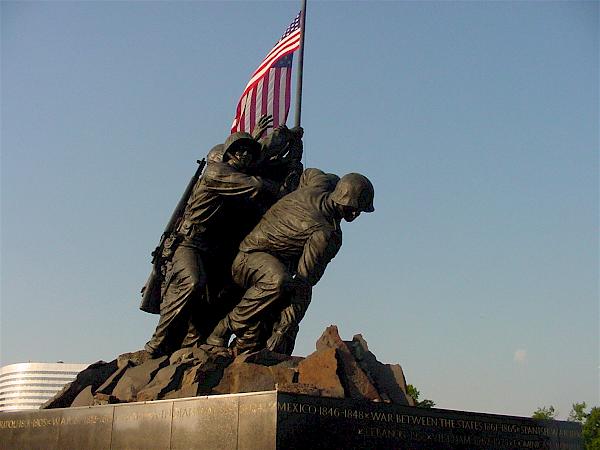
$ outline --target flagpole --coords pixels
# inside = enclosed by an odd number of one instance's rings
[[[294,126],[299,127],[301,123],[301,113],[302,91],[303,70],[304,48],[305,25],[306,11],[306,0],[302,0],[301,5],[301,11],[300,24],[301,30],[300,43],[298,51],[298,68],[296,82],[296,91],[295,114],[295,119]]]

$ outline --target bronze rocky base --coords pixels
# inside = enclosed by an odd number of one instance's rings
[[[219,350],[207,345],[181,349],[168,356],[152,358],[144,351],[123,354],[110,362],[99,361],[78,374],[76,379],[43,405],[44,409],[181,398],[209,395],[277,390],[283,392],[329,397],[359,399],[413,406],[415,401],[406,393],[406,382],[400,365],[382,364],[369,350],[366,342],[361,335],[355,335],[351,341],[342,341],[335,325],[327,328],[316,344],[316,351],[305,358],[279,354],[264,350],[254,353],[241,355],[235,358],[227,351]]]

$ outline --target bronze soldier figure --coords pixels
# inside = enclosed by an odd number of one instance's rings
[[[342,241],[341,220],[353,221],[363,212],[373,212],[374,187],[365,176],[355,173],[348,174],[341,178],[315,169],[307,169],[302,175],[299,188],[281,199],[269,209],[258,224],[242,242],[233,264],[232,271],[234,281],[246,290],[241,300],[229,314],[219,322],[207,340],[208,345],[226,346],[232,333],[236,335],[235,348],[236,353],[250,352],[265,347],[270,350],[288,354],[292,353],[299,323],[303,317],[311,300],[312,287],[319,281],[327,265],[340,249]]]
[[[219,226],[220,244],[219,254],[211,258],[207,270],[211,273],[206,296],[212,308],[202,308],[202,325],[204,330],[203,337],[207,336],[219,319],[225,316],[239,301],[244,291],[232,280],[231,267],[241,241],[254,227],[268,209],[278,199],[297,188],[303,167],[301,162],[303,146],[302,141],[303,131],[301,127],[290,129],[283,125],[278,127],[266,138],[260,139],[261,149],[259,158],[254,160],[245,173],[273,181],[281,187],[276,197],[270,196],[255,199],[251,202],[237,203],[235,214]],[[265,129],[271,124],[272,116],[263,116],[258,122],[254,136],[257,140],[262,133],[261,128]],[[211,149],[207,158],[210,161],[222,161],[223,153],[223,143]],[[211,323],[206,317],[209,310],[216,319]]]
[[[162,257],[166,263],[164,280],[162,286],[159,322],[151,339],[144,348],[153,355],[165,354],[197,342],[202,333],[198,328],[202,322],[200,314],[211,314],[198,307],[203,296],[208,302],[207,281],[211,275],[229,271],[226,261],[232,262],[226,255],[232,251],[227,248],[232,239],[224,230],[231,226],[241,209],[247,208],[250,203],[260,201],[261,196],[275,199],[280,185],[259,176],[252,176],[247,173],[252,161],[259,157],[260,145],[249,133],[235,133],[229,136],[221,148],[214,148],[204,173],[195,186],[187,203],[176,233],[165,244]],[[204,335],[214,326],[216,319]]]

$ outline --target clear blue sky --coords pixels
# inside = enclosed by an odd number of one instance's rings
[[[303,113],[307,165],[342,174],[357,170],[370,177],[376,188],[375,212],[344,226],[344,245],[315,290],[313,302],[301,327],[296,353],[306,356],[327,324],[337,324],[344,339],[361,332],[380,361],[402,363],[407,379],[441,407],[528,416],[537,406],[553,404],[565,418],[573,401],[599,405],[598,228],[598,23],[599,2],[308,2]],[[29,361],[91,362],[141,348],[155,328],[157,317],[138,311],[139,291],[150,270],[150,255],[198,159],[226,137],[237,100],[250,74],[300,8],[297,2],[1,2],[2,101],[1,152],[1,364]]]

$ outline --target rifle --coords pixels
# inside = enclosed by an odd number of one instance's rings
[[[161,296],[161,286],[163,279],[163,275],[161,269],[163,252],[166,239],[175,233],[183,214],[194,187],[198,181],[206,164],[206,159],[196,160],[199,165],[196,171],[190,180],[182,196],[174,210],[168,223],[161,237],[159,244],[152,253],[152,269],[147,281],[141,290],[142,300],[139,308],[143,311],[154,314],[159,314],[160,310]]]

